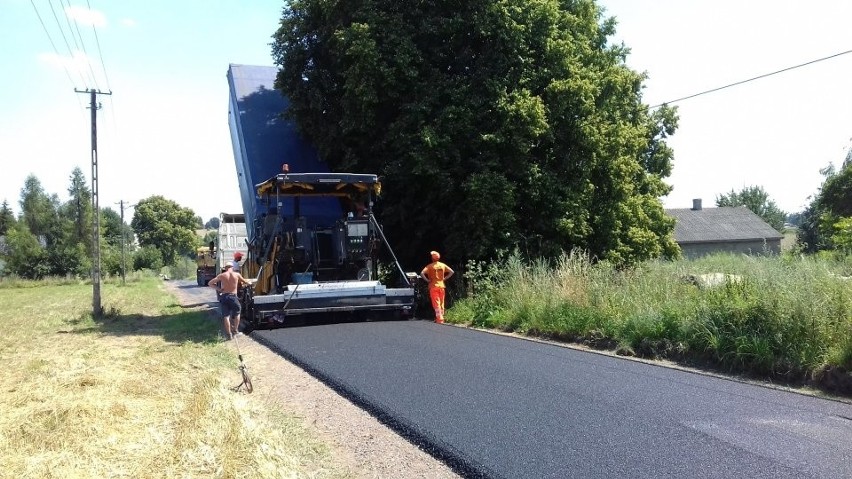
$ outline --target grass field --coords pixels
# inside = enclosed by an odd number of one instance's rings
[[[234,355],[217,339],[217,323],[198,311],[183,310],[156,278],[135,278],[123,286],[111,282],[103,286],[105,317],[94,321],[91,315],[92,285],[74,281],[0,283],[0,308],[4,313],[0,350],[5,372],[0,379],[0,477],[29,478],[169,478],[342,477],[329,458],[329,447],[313,438],[301,421],[263,403],[256,397],[231,392],[236,372]]]

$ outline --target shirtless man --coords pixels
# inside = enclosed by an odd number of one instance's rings
[[[209,281],[208,285],[217,289],[220,297],[220,302],[221,312],[223,316],[223,326],[228,340],[232,339],[236,335],[243,335],[239,330],[241,308],[237,293],[239,285],[249,283],[238,273],[233,271],[233,267],[231,263],[225,264],[225,271]]]

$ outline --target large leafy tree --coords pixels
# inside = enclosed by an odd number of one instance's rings
[[[678,252],[670,234],[674,222],[665,215],[659,198],[671,190],[662,180],[671,174],[672,153],[665,142],[678,123],[674,109],[664,106],[652,113],[641,101],[643,75],[626,68],[627,47],[608,43],[616,22],[605,18],[593,0],[493,0],[400,2],[393,0],[330,2],[322,0],[293,0],[286,5],[272,48],[274,59],[281,67],[275,86],[290,98],[289,113],[333,170],[379,173],[385,178],[381,218],[405,261],[422,260],[430,249],[443,248],[455,259],[488,257],[498,249],[521,246],[532,255],[554,255],[576,246],[621,264]]]
[[[828,175],[821,188],[819,202],[822,209],[826,212],[836,217],[852,217],[852,163],[847,160],[841,168],[839,172]]]
[[[7,231],[6,236],[7,253],[4,257],[6,261],[6,270],[23,278],[32,279],[39,279],[50,274],[47,258],[47,250],[40,244],[39,240],[28,228],[24,222],[18,222]]]
[[[37,178],[31,174],[26,180],[22,190],[20,203],[21,209],[20,223],[24,226],[44,251],[36,255],[30,255],[30,263],[39,262],[39,267],[32,270],[45,275],[85,275],[90,267],[89,254],[91,250],[90,241],[77,236],[76,212],[74,197],[63,206],[55,194],[50,195],[45,192]],[[16,267],[12,268],[17,274],[28,277],[34,275]],[[31,242],[27,239],[22,241],[28,246],[21,250],[28,254],[33,251],[29,246]],[[74,191],[74,175],[72,174],[72,185],[68,192]],[[9,263],[23,265],[22,261]],[[27,235],[17,235],[18,240]]]
[[[220,219],[217,217],[212,217],[204,224],[204,228],[207,229],[218,229],[220,224]]]
[[[101,208],[101,230],[103,238],[106,243],[114,246],[121,247],[122,243],[126,244],[132,243],[134,232],[130,226],[123,222],[119,213],[109,207]]]
[[[719,195],[716,200],[717,207],[735,207],[744,206],[760,217],[767,223],[779,232],[783,231],[785,219],[787,214],[778,207],[774,201],[770,199],[769,195],[761,186],[749,186],[743,188],[739,193],[732,190],[728,193]]]
[[[825,179],[818,192],[812,199],[807,209],[803,212],[802,223],[799,230],[799,242],[804,245],[806,251],[812,252],[835,247],[847,248],[848,223],[847,219],[852,218],[852,149],[851,147],[838,173],[832,164],[820,171]]]
[[[850,219],[852,219],[852,164],[848,155],[839,172],[830,171],[827,175],[816,201],[815,209],[818,213],[817,225],[820,237],[826,238],[825,245],[834,248],[849,251]]]
[[[60,202],[56,195],[47,195],[37,177],[30,175],[26,179],[20,195],[20,202],[21,212],[20,219],[32,234],[47,246],[52,246],[60,241],[63,230],[63,226],[60,220],[59,212]]]
[[[158,250],[165,264],[173,264],[179,255],[188,255],[194,252],[196,240],[195,229],[199,221],[193,211],[161,196],[152,196],[138,202],[131,226],[136,234],[141,246],[149,246]]]

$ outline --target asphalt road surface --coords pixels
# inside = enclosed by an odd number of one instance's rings
[[[761,478],[852,477],[852,405],[624,359],[424,321],[321,324],[251,332],[253,337],[298,364],[461,473],[470,477],[538,478],[595,477]]]

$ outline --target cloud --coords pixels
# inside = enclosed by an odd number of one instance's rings
[[[136,26],[136,22],[134,19],[126,18],[120,21],[121,24],[126,27],[131,28],[135,27]]]
[[[63,55],[58,55],[54,53],[42,53],[37,56],[40,61],[58,69],[67,69],[71,75],[85,75],[89,72],[91,61],[89,57],[83,52],[75,50],[71,56]]]
[[[105,27],[107,23],[105,15],[99,11],[90,9],[80,6],[69,6],[65,8],[65,12],[68,17],[80,23],[100,28]]]

